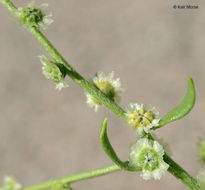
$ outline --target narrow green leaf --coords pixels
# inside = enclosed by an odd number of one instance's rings
[[[100,139],[101,144],[105,152],[112,161],[121,168],[125,170],[132,171],[137,171],[142,170],[138,167],[136,168],[130,167],[128,165],[128,161],[123,162],[119,159],[114,150],[111,144],[110,143],[110,142],[107,135],[107,120],[106,117],[103,121],[101,126]]]
[[[176,120],[180,119],[189,113],[192,109],[195,103],[195,90],[194,83],[192,79],[193,78],[188,78],[188,85],[186,94],[184,98],[180,104],[169,112],[160,120],[159,124],[160,125],[154,128],[155,129],[161,127],[167,124]]]

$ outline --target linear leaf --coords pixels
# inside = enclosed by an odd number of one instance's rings
[[[184,98],[180,104],[169,112],[160,120],[159,124],[160,125],[154,128],[155,129],[161,127],[169,123],[180,119],[189,113],[192,109],[195,103],[195,88],[194,83],[192,79],[193,78],[188,78],[188,85],[186,94]]]
[[[125,170],[132,171],[137,171],[142,170],[138,167],[134,167],[136,168],[130,167],[128,165],[128,161],[126,161],[124,162],[119,159],[112,146],[110,143],[110,142],[107,135],[107,121],[106,117],[103,121],[101,126],[100,139],[101,144],[105,152],[112,161],[121,168]]]

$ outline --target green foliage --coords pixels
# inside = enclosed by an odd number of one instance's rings
[[[104,119],[101,126],[100,141],[103,148],[105,152],[112,161],[121,168],[125,170],[132,171],[139,171],[142,169],[139,167],[131,167],[128,165],[128,161],[124,162],[121,161],[118,157],[109,141],[107,134],[107,119]]]
[[[194,83],[192,79],[193,78],[188,78],[188,85],[186,94],[184,98],[180,104],[169,112],[160,120],[159,125],[160,126],[155,127],[155,129],[165,125],[169,123],[180,119],[188,114],[192,109],[195,103],[195,90]]]

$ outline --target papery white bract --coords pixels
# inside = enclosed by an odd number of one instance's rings
[[[154,138],[159,144],[163,146],[163,148],[167,155],[172,156],[172,151],[170,145],[169,146],[168,141],[167,143],[165,139],[161,137],[161,138],[156,136],[155,134],[152,134],[152,138],[153,136]]]
[[[114,79],[114,72],[112,72],[108,74],[107,75],[102,72],[98,72],[96,76],[92,79],[93,84],[99,89],[108,97],[114,101],[117,102],[121,101],[120,100],[120,94],[123,90],[121,87],[120,78]],[[89,107],[94,108],[96,112],[97,112],[102,104],[94,97],[88,93],[86,92],[85,94],[87,98],[87,103]]]
[[[97,112],[102,104],[96,100],[93,96],[86,92],[85,93],[87,100],[86,102],[90,108],[94,108],[95,112]]]
[[[131,146],[131,152],[129,158],[129,166],[134,167],[141,167],[142,169],[142,173],[141,175],[143,179],[147,180],[152,178],[156,179],[160,179],[162,175],[164,175],[169,166],[168,164],[163,161],[163,158],[164,152],[163,148],[157,141],[153,141],[146,138],[139,139],[136,143]]]
[[[158,117],[159,113],[158,112],[155,108],[150,105],[138,104],[129,104],[126,109],[126,115],[128,124],[134,128],[136,130],[137,134],[141,136],[144,133],[142,132],[148,133],[153,126],[157,126],[159,122],[160,119]]]

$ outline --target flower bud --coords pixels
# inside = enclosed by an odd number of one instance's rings
[[[61,90],[63,88],[69,87],[68,86],[64,80],[65,76],[65,73],[62,73],[62,72],[59,68],[56,63],[53,62],[48,59],[43,55],[38,57],[40,58],[40,60],[43,65],[42,70],[43,70],[43,74],[44,74],[46,78],[51,79],[56,85],[56,89]]]
[[[51,20],[52,14],[47,14],[45,11],[48,5],[46,4],[42,4],[38,9],[35,5],[34,7],[34,0],[33,2],[26,6],[27,7],[22,7],[18,8],[17,13],[16,11],[16,16],[20,19],[22,24],[25,24],[30,26],[34,26],[38,28],[46,29],[48,25],[49,25],[53,22],[52,18]]]

